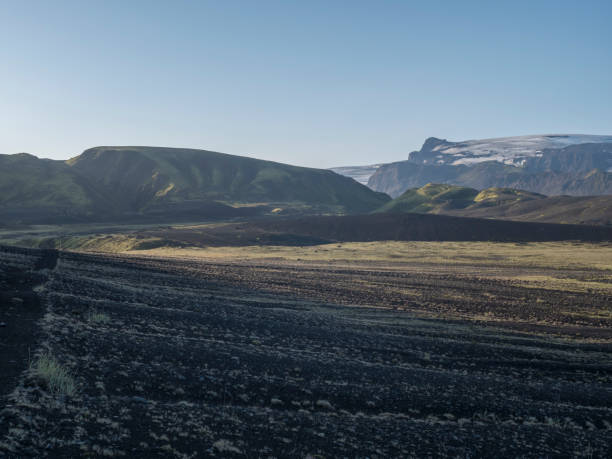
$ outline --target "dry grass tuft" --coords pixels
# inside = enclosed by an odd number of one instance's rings
[[[76,387],[74,379],[68,370],[61,365],[50,353],[46,352],[37,358],[31,365],[31,371],[38,377],[45,381],[50,391],[56,394],[65,395],[72,395],[76,392]]]
[[[95,323],[104,324],[110,322],[110,318],[107,314],[93,310],[90,310],[87,315],[87,321],[91,323]]]

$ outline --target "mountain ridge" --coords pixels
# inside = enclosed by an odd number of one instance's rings
[[[430,182],[447,183],[475,188],[508,187],[528,190],[549,195],[569,194],[578,196],[612,194],[612,135],[548,134],[460,141],[456,142],[434,137],[427,138],[420,150],[409,152],[407,159],[388,163],[364,166],[336,167],[334,171],[355,178],[375,190],[397,197],[409,188],[420,187]]]
[[[119,219],[126,217],[136,218],[150,214],[158,216],[165,214],[192,218],[251,215],[253,204],[278,203],[332,213],[370,212],[391,199],[384,194],[375,192],[349,178],[327,170],[308,168],[203,150],[157,147],[117,146],[88,148],[82,154],[65,161],[41,159],[29,154],[0,155],[0,191],[6,191],[0,201],[0,214],[4,219],[24,221],[66,220]],[[210,214],[211,209],[220,214]]]
[[[538,157],[546,150],[558,150],[577,145],[592,144],[605,144],[612,143],[612,136],[604,135],[564,134],[546,134],[544,135],[533,135],[453,141],[432,137],[426,139],[420,151],[413,151],[408,156],[408,160],[421,163],[458,165],[463,164],[469,165],[489,161],[495,161],[505,164],[522,167],[528,159]]]
[[[385,164],[376,169],[368,181],[368,186],[375,190],[384,192],[395,198],[408,189],[423,186],[429,182],[444,183],[480,189],[494,187],[515,188],[548,195],[567,195],[583,196],[612,194],[612,143],[574,143],[561,148],[545,148],[540,150],[541,142],[526,142],[527,136],[513,142],[505,157],[497,150],[484,151],[485,147],[480,146],[474,153],[467,150],[475,141],[461,143],[432,138],[427,139],[420,151],[411,153],[408,160]],[[584,136],[573,136],[579,139],[588,138]],[[494,144],[483,141],[483,145]]]

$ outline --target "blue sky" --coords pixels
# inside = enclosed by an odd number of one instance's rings
[[[61,159],[75,156],[88,147],[100,145],[154,145],[201,148],[315,167],[363,164],[402,160],[430,135],[453,140],[544,133],[612,134],[612,1],[334,1],[184,1],[0,0],[0,153],[30,152],[39,156]]]

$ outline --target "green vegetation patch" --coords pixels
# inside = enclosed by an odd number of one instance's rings
[[[110,317],[105,313],[98,311],[94,310],[90,310],[87,314],[86,318],[89,323],[100,324],[105,324],[110,322]]]
[[[488,188],[478,193],[473,200],[475,202],[494,201],[498,202],[505,201],[520,201],[545,198],[545,196],[540,194],[521,190],[506,188]]]
[[[404,194],[381,207],[378,212],[432,213],[437,213],[445,209],[455,209],[464,208],[474,203],[475,198],[479,192],[475,189],[445,184],[435,184],[431,183],[419,188],[407,190]]]
[[[32,373],[45,382],[50,391],[55,394],[72,396],[76,391],[76,385],[73,377],[67,369],[56,360],[54,356],[47,352],[41,355],[32,363],[31,368]]]

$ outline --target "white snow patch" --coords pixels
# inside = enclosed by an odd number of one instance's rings
[[[359,166],[351,166],[339,167],[331,168],[332,171],[342,175],[350,177],[362,184],[367,185],[369,179],[376,171],[382,164],[373,164],[375,165]]]
[[[432,150],[437,153],[436,158],[443,156],[445,163],[454,165],[463,164],[469,165],[486,161],[495,161],[510,165],[522,166],[527,158],[542,156],[542,150],[549,148],[561,148],[571,145],[586,143],[612,143],[612,136],[598,135],[581,135],[577,134],[565,135],[554,134],[556,135],[540,135],[524,136],[462,141],[450,146],[439,145]]]

